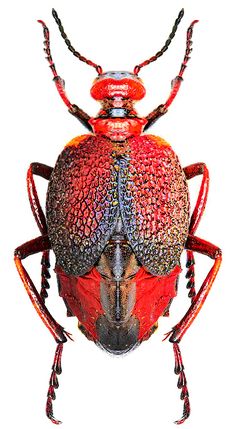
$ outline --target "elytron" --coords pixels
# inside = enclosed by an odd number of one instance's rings
[[[144,117],[139,117],[134,104],[145,96],[145,87],[139,75],[141,69],[162,56],[169,46],[185,12],[181,10],[163,47],[155,55],[135,66],[133,72],[121,71],[103,72],[102,67],[81,55],[72,45],[54,8],[53,15],[68,49],[81,61],[95,68],[97,75],[91,89],[91,97],[100,102],[101,107],[96,117],[91,117],[76,105],[71,103],[65,91],[64,81],[57,73],[50,49],[49,29],[40,19],[44,34],[44,47],[56,87],[69,112],[87,128],[88,133],[73,139],[65,147],[59,156],[54,168],[35,162],[30,165],[27,175],[28,193],[32,211],[40,231],[40,236],[18,247],[15,251],[15,263],[26,290],[37,312],[57,343],[47,397],[46,414],[54,424],[62,423],[54,417],[52,404],[58,384],[58,376],[61,372],[61,357],[64,344],[71,335],[52,317],[45,303],[48,294],[50,273],[49,251],[53,249],[56,259],[55,271],[57,276],[59,294],[64,301],[68,317],[77,317],[79,329],[91,340],[110,353],[123,354],[133,349],[147,339],[157,329],[159,316],[169,316],[171,303],[177,292],[178,279],[181,271],[180,256],[185,249],[187,256],[187,287],[191,303],[185,315],[165,336],[173,345],[175,361],[175,372],[178,376],[178,384],[183,402],[183,416],[174,423],[183,423],[190,415],[189,393],[179,345],[184,335],[198,314],[210,290],[221,264],[221,252],[219,248],[195,235],[207,201],[209,178],[208,169],[202,161],[182,168],[176,155],[169,144],[163,139],[145,132],[168,111],[179,90],[191,51],[193,26],[198,22],[193,20],[187,31],[185,55],[178,74],[172,82],[171,90],[167,100]],[[195,288],[194,269],[194,252],[206,255],[213,260],[213,265],[196,294]],[[41,289],[39,293],[22,263],[23,259],[35,253],[42,253]],[[187,181],[198,175],[203,176],[196,204],[190,215],[188,186]],[[49,181],[46,202],[46,216],[40,204],[34,179],[35,174]]]

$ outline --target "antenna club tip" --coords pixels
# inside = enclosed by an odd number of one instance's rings
[[[200,21],[197,19],[195,20],[191,23],[191,26],[193,26]]]

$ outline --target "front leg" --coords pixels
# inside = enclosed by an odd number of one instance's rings
[[[48,27],[46,25],[41,19],[37,21],[43,26],[44,38],[44,43],[45,47],[44,50],[47,56],[46,59],[48,60],[52,72],[54,77],[53,80],[55,83],[58,92],[63,101],[68,108],[70,113],[78,119],[88,130],[92,131],[92,127],[89,123],[90,116],[76,105],[71,103],[65,91],[65,82],[57,73],[56,68],[51,55],[50,46],[50,35]]]
[[[167,112],[169,107],[172,103],[176,96],[183,80],[183,74],[187,66],[187,64],[190,58],[189,56],[192,50],[191,45],[192,47],[192,38],[193,26],[199,21],[194,20],[191,24],[187,31],[186,48],[184,59],[181,65],[179,73],[173,80],[171,84],[171,91],[169,96],[165,103],[160,105],[149,114],[146,117],[147,123],[144,128],[144,132],[152,125],[162,116]]]

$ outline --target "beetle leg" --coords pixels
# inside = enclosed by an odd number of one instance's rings
[[[49,180],[53,170],[53,168],[43,164],[36,162],[30,164],[30,166],[27,172],[27,187],[28,195],[32,211],[37,224],[40,231],[42,235],[47,234],[47,226],[45,216],[40,203],[37,192],[33,175],[37,175],[47,180]]]
[[[189,27],[187,31],[186,46],[185,56],[180,68],[179,74],[172,80],[171,85],[171,91],[169,96],[165,103],[160,105],[155,109],[148,115],[146,117],[147,122],[144,128],[145,132],[149,127],[155,123],[157,119],[158,119],[166,113],[167,113],[169,107],[172,103],[176,96],[183,80],[183,74],[187,66],[187,64],[190,58],[190,54],[192,50],[191,45],[192,47],[192,37],[193,27],[199,20],[194,20]]]
[[[175,374],[179,376],[178,378],[177,387],[182,390],[181,391],[180,399],[184,401],[183,412],[182,418],[174,422],[177,424],[181,424],[189,417],[191,409],[190,407],[189,394],[187,386],[187,380],[185,375],[183,362],[180,349],[178,343],[173,343],[173,348],[175,359],[175,366],[174,370]]]
[[[53,413],[52,400],[56,399],[55,390],[59,385],[57,375],[61,374],[61,358],[63,347],[63,343],[67,341],[67,337],[70,338],[70,334],[66,332],[62,326],[57,323],[48,310],[42,298],[39,294],[27,272],[23,266],[21,260],[35,253],[48,251],[51,247],[49,240],[47,235],[44,235],[23,244],[15,250],[15,263],[19,274],[31,301],[41,319],[49,330],[58,344],[56,349],[49,385],[47,396],[46,411],[47,416],[53,423],[58,424],[62,422],[54,418]]]
[[[67,335],[63,327],[58,324],[49,312],[37,290],[22,263],[22,260],[31,255],[48,250],[52,247],[51,246],[47,234],[25,243],[17,248],[16,247],[15,254],[15,263],[19,274],[26,290],[32,303],[40,317],[55,339],[58,343],[62,343],[67,341],[66,335]]]
[[[70,113],[79,119],[82,124],[88,129],[92,132],[92,128],[89,122],[90,116],[81,109],[76,105],[71,103],[68,98],[65,91],[65,83],[63,79],[57,74],[56,68],[51,55],[50,46],[50,36],[48,28],[42,20],[37,21],[42,25],[44,34],[44,50],[47,56],[46,58],[48,61],[52,72],[54,77],[53,80],[55,83],[58,92],[63,101],[68,108]]]
[[[46,414],[49,419],[54,423],[57,424],[61,424],[62,422],[56,419],[55,418],[53,414],[53,408],[52,401],[56,399],[55,389],[59,388],[59,384],[57,375],[60,375],[62,371],[61,362],[62,353],[63,349],[63,343],[61,343],[57,345],[53,363],[52,367],[52,371],[49,382],[49,386],[47,394],[46,410]]]
[[[47,235],[47,226],[46,219],[39,200],[34,180],[34,175],[37,175],[49,181],[53,168],[43,164],[35,162],[31,164],[27,172],[27,188],[31,209],[39,229],[42,235]],[[49,268],[50,268],[49,251],[43,251],[41,262],[42,267],[41,274],[41,290],[40,295],[43,301],[45,301],[45,299],[48,295],[47,290],[50,287],[48,281],[50,277]]]
[[[189,234],[192,235],[194,234],[199,224],[201,218],[205,209],[208,194],[209,182],[209,173],[207,168],[204,163],[197,163],[188,166],[184,168],[184,172],[187,179],[188,180],[198,175],[202,175],[202,180],[197,201],[190,220]],[[188,296],[193,300],[196,294],[195,287],[195,276],[194,263],[195,265],[194,255],[192,250],[187,250],[187,260],[186,264],[187,270],[186,277],[188,280],[187,287],[189,290]]]
[[[179,342],[198,314],[202,306],[206,299],[217,274],[221,264],[222,258],[222,253],[220,249],[214,245],[202,239],[192,235],[189,235],[185,246],[188,249],[208,256],[215,261],[211,269],[207,275],[203,283],[195,297],[189,309],[185,315],[179,323],[173,328],[169,334],[170,335],[169,341],[174,342]]]
[[[185,377],[184,368],[182,364],[182,360],[178,343],[180,342],[183,336],[198,314],[202,307],[202,306],[206,299],[217,274],[220,267],[222,258],[220,249],[214,245],[193,235],[189,235],[185,247],[189,250],[204,254],[214,260],[214,263],[198,292],[194,298],[190,307],[186,314],[176,326],[174,326],[170,332],[166,334],[165,339],[169,337],[169,341],[173,343],[175,358],[175,373],[179,374],[178,387],[181,388],[181,399],[184,400],[184,409],[182,418],[175,422],[178,424],[183,423],[188,417],[190,413],[190,408],[188,396],[187,382]]]
[[[188,166],[184,168],[184,172],[187,179],[188,180],[199,175],[202,175],[202,180],[199,193],[196,204],[194,209],[190,220],[189,233],[191,236],[195,233],[200,221],[204,211],[206,204],[208,194],[209,184],[209,173],[207,168],[204,163],[197,163]]]

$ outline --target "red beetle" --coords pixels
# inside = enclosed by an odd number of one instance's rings
[[[58,159],[54,168],[38,163],[31,163],[27,177],[28,191],[31,207],[41,235],[17,248],[15,252],[16,266],[29,296],[36,310],[58,344],[56,350],[49,386],[46,413],[53,423],[61,423],[53,417],[52,403],[58,383],[57,375],[61,373],[61,359],[63,344],[71,336],[54,319],[45,305],[47,295],[49,272],[49,250],[53,250],[56,257],[56,271],[60,296],[64,299],[68,316],[77,316],[79,329],[91,340],[104,349],[115,354],[122,354],[132,350],[155,331],[160,316],[168,316],[171,303],[177,292],[177,285],[180,272],[180,256],[185,248],[187,252],[187,273],[189,294],[191,305],[182,319],[166,336],[173,345],[175,360],[175,372],[178,376],[178,384],[184,404],[183,417],[175,423],[180,424],[188,418],[190,411],[189,395],[179,345],[180,341],[200,310],[209,292],[221,264],[221,252],[219,248],[194,235],[204,210],[207,198],[209,178],[208,171],[204,163],[198,163],[182,168],[176,155],[169,144],[161,138],[143,133],[159,118],[165,114],[178,92],[191,50],[193,25],[198,21],[193,21],[187,31],[186,52],[179,73],[172,83],[172,89],[166,102],[160,105],[144,118],[139,118],[133,104],[145,96],[145,88],[138,74],[142,67],[156,60],[166,51],[175,34],[185,11],[180,11],[169,36],[162,49],[149,59],[134,67],[134,72],[119,71],[103,72],[100,66],[87,59],[74,49],[67,37],[57,13],[52,11],[62,36],[71,52],[82,61],[95,68],[98,74],[91,89],[91,96],[102,104],[97,117],[92,118],[77,106],[69,102],[64,87],[64,82],[58,75],[51,56],[48,29],[43,21],[39,21],[44,28],[45,50],[58,92],[71,113],[91,132],[75,138],[67,144]],[[22,259],[42,251],[42,287],[40,295],[22,264]],[[205,254],[215,261],[197,294],[194,282],[194,252]],[[189,212],[189,198],[187,180],[202,174],[202,181],[196,205],[191,216]],[[49,181],[45,217],[39,201],[33,175],[38,175]]]

